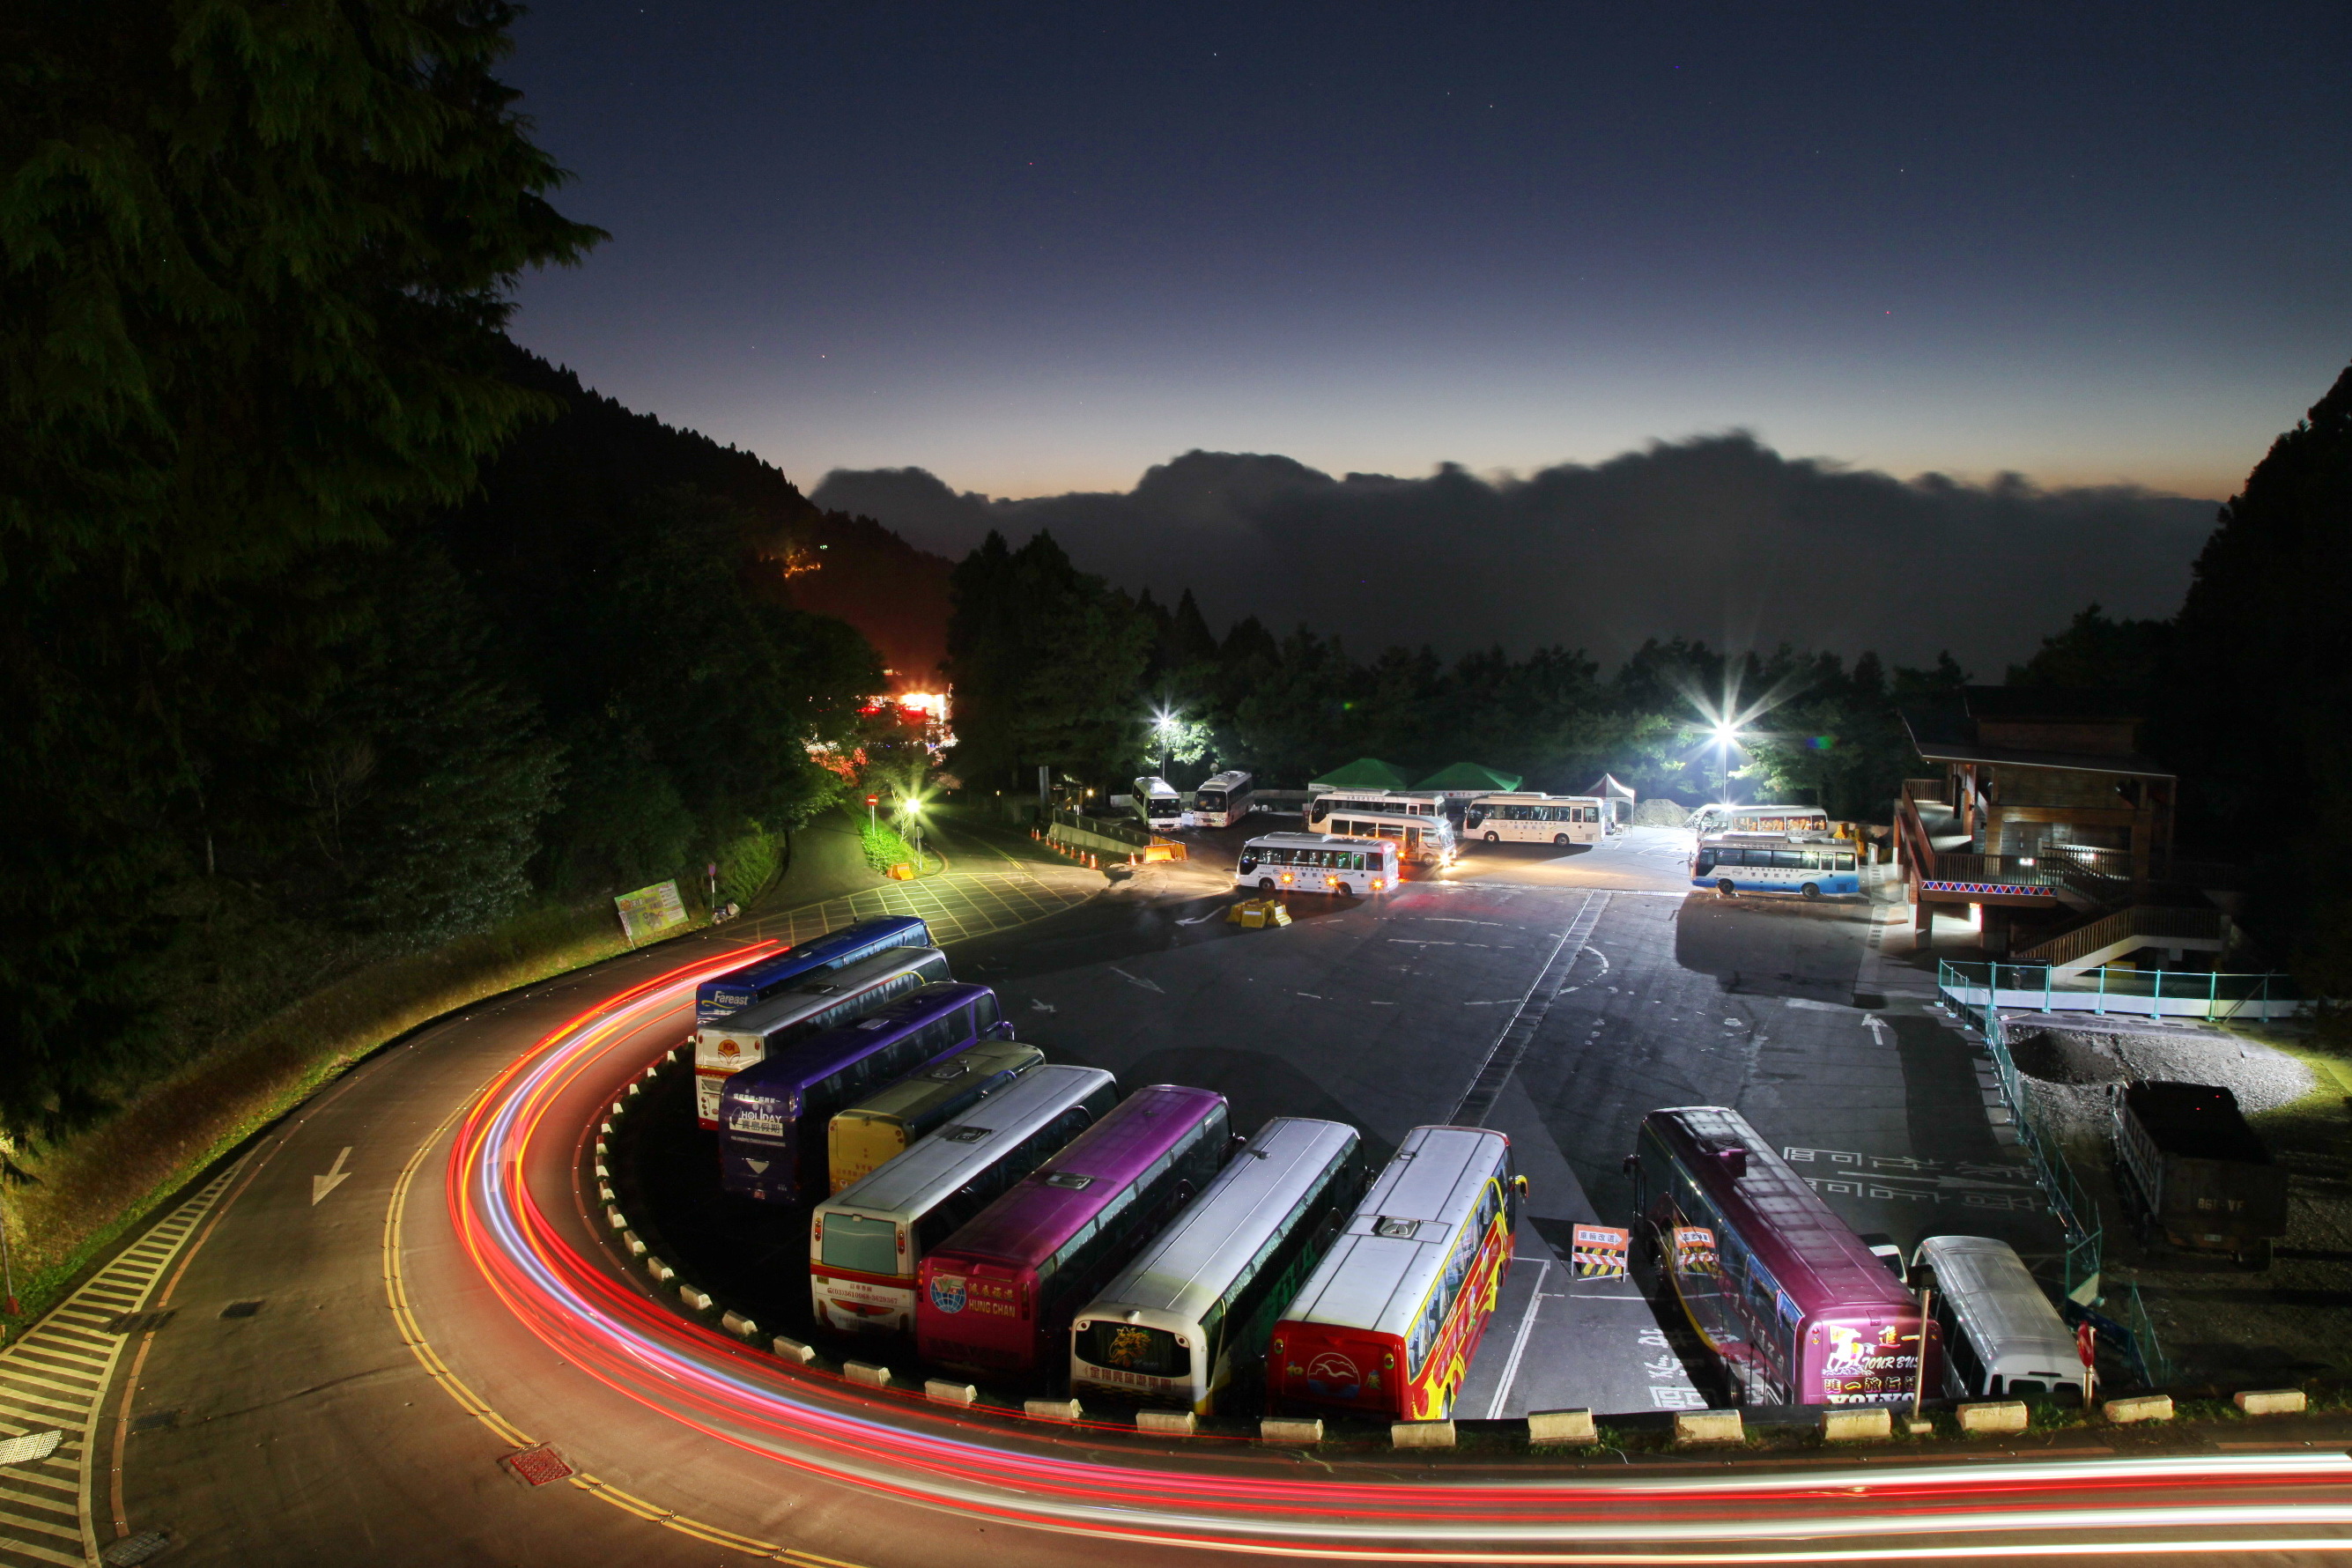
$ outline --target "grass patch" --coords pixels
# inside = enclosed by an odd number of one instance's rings
[[[8,1190],[6,1217],[22,1312],[7,1326],[31,1321],[55,1303],[90,1261],[216,1160],[390,1039],[473,1002],[617,955],[629,949],[608,903],[538,910],[432,951],[370,964],[303,997],[145,1089],[110,1120],[69,1139],[15,1156],[36,1182]]]

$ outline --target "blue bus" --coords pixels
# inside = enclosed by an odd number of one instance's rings
[[[982,1039],[1013,1037],[993,990],[975,984],[929,983],[858,1019],[795,1043],[727,1079],[719,1119],[723,1187],[729,1192],[766,1202],[790,1204],[828,1194],[826,1130],[832,1117],[892,1081],[966,1050]]]
[[[1809,900],[1861,895],[1856,845],[1853,840],[1806,834],[1773,833],[1726,833],[1700,838],[1692,864],[1691,885],[1731,896],[1740,893],[1778,893],[1800,895]]]
[[[857,922],[799,946],[772,953],[749,965],[700,983],[696,995],[696,1024],[699,1026],[761,1002],[787,988],[796,978],[819,969],[836,969],[895,947],[932,945],[926,923],[918,917],[894,916]]]

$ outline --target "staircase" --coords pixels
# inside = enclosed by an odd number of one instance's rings
[[[2231,932],[2230,920],[2221,910],[2136,905],[2117,910],[2011,956],[2011,963],[2049,964],[2053,981],[2071,978],[2144,947],[2156,946],[2178,951],[2189,950],[2220,953],[2227,949]]]

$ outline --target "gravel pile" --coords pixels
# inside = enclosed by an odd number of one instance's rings
[[[1630,821],[1636,826],[1680,828],[1686,825],[1690,814],[1677,803],[1661,796],[1640,801],[1634,807]]]
[[[2203,1026],[2168,1026],[2122,1019],[2052,1018],[2049,1015],[2026,1015],[2007,1019],[2011,1048],[2038,1122],[2071,1149],[2104,1149],[2108,1136],[2108,1084],[2161,1079],[2229,1088],[2248,1116],[2298,1101],[2317,1087],[2310,1068],[2275,1048]]]

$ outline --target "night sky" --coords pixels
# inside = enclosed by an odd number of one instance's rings
[[[510,69],[543,141],[579,177],[562,205],[615,235],[583,268],[529,279],[514,334],[629,405],[757,450],[810,489],[830,470],[920,466],[957,490],[1006,498],[1120,489],[1186,450],[1279,454],[1328,474],[1521,473],[1738,428],[1776,452],[1878,470],[2225,496],[2352,355],[2352,7],[2332,4],[1727,6],[612,5],[549,0],[524,21]]]

